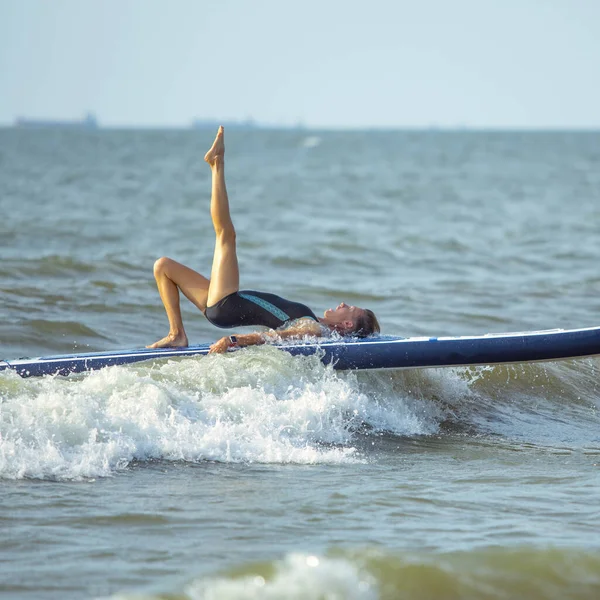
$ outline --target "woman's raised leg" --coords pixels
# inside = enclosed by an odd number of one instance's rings
[[[231,219],[224,173],[224,129],[220,127],[212,147],[205,155],[205,161],[210,165],[212,173],[211,214],[216,236],[212,267],[207,302],[207,306],[212,306],[228,295],[239,290],[239,271],[236,250],[236,233]]]
[[[207,306],[212,306],[224,297],[239,289],[239,274],[236,250],[236,236],[229,210],[229,205],[224,176],[224,132],[221,126],[212,146],[205,156],[205,161],[210,165],[212,173],[211,213],[216,236],[212,270],[210,280],[193,270],[171,259],[164,257],[157,260],[154,266],[154,273],[161,298],[165,307],[169,323],[169,332],[167,336],[147,347],[152,348],[188,346],[188,342],[181,316],[179,290],[196,306],[204,313]]]

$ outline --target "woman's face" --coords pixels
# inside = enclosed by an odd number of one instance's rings
[[[342,302],[334,309],[327,309],[324,313],[324,317],[328,324],[333,325],[337,325],[350,322],[352,325],[357,322],[364,310],[364,309],[358,307],[346,305],[346,304]]]

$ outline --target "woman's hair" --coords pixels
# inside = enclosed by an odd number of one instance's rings
[[[359,337],[366,337],[374,333],[380,333],[380,325],[373,311],[365,308],[363,314],[356,320],[354,329],[352,333]]]

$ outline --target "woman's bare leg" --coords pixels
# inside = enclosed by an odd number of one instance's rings
[[[224,129],[220,127],[212,147],[205,155],[205,161],[210,165],[212,173],[211,214],[216,236],[214,255],[207,301],[207,306],[212,306],[231,293],[238,291],[239,287],[239,271],[236,250],[236,233],[231,219],[224,173]]]
[[[236,251],[236,236],[229,210],[229,205],[224,176],[224,132],[221,126],[212,147],[205,155],[205,161],[210,165],[212,173],[211,214],[215,230],[216,238],[211,277],[210,280],[193,270],[171,259],[164,257],[157,260],[154,266],[154,273],[161,298],[165,307],[169,323],[169,332],[167,336],[147,347],[152,348],[188,346],[188,342],[181,316],[179,290],[204,313],[207,306],[212,306],[224,297],[239,289],[239,272]]]
[[[174,347],[183,347],[188,345],[188,339],[184,329],[181,315],[179,290],[196,306],[203,312],[206,308],[209,284],[209,280],[195,271],[167,257],[162,257],[155,262],[154,273],[160,296],[165,308],[169,322],[169,332],[167,336],[147,347],[151,348]]]

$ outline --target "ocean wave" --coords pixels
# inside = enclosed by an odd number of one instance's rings
[[[579,449],[587,445],[597,445],[600,441],[597,428],[600,424],[597,375],[598,371],[597,358],[575,360],[465,368],[454,373],[468,385],[470,397],[465,410],[457,406],[459,419],[466,420],[475,425],[479,431],[488,431],[515,439],[526,439],[535,444],[562,444],[571,449]]]
[[[36,280],[40,278],[49,279],[66,279],[71,281],[97,273],[102,279],[101,284],[106,282],[109,276],[119,278],[124,277],[129,279],[142,277],[147,279],[152,264],[139,266],[139,260],[129,262],[119,255],[96,256],[87,260],[74,258],[70,255],[64,254],[49,255],[30,257],[6,258],[0,266],[0,275],[8,279],[14,279],[17,288],[26,277]],[[7,291],[16,286],[7,286]]]
[[[596,362],[590,359],[557,363],[395,371],[342,373],[322,365],[316,357],[293,357],[275,348],[260,347],[225,356],[217,355],[110,368],[80,376],[21,379],[13,373],[0,373],[0,478],[76,479],[109,476],[137,461],[156,460],[320,464],[371,460],[373,435],[380,439],[451,434],[470,435],[514,451],[522,446],[553,452],[600,452]]]
[[[98,269],[96,265],[82,260],[78,260],[66,255],[50,255],[37,258],[22,258],[6,261],[3,267],[3,274],[7,275],[17,273],[21,276],[66,276],[72,278],[77,275],[91,273]]]
[[[246,462],[314,464],[362,461],[368,459],[358,448],[364,432],[391,432],[397,435],[410,435],[434,432],[443,416],[437,407],[424,401],[413,402],[387,396],[383,393],[368,395],[352,373],[341,375],[322,365],[316,357],[294,358],[274,348],[262,347],[231,356],[213,356],[129,367],[114,367],[71,378],[51,377],[21,380],[13,372],[0,375],[0,476],[6,478],[31,478],[69,480],[109,476],[139,460]]]
[[[218,573],[197,578],[175,593],[186,600],[266,599],[305,600],[328,598],[355,600],[394,600],[398,598],[454,598],[464,600],[497,600],[524,598],[529,600],[596,599],[600,591],[600,556],[597,552],[563,549],[545,549],[525,548],[512,550],[489,549],[440,554],[394,553],[378,549],[364,549],[351,551],[333,550],[324,554],[291,553],[278,560],[243,565]],[[124,594],[112,597],[121,599],[154,600],[165,597],[148,594]]]
[[[599,364],[596,358],[550,362],[392,371],[386,377],[376,372],[359,374],[360,378],[373,388],[384,389],[387,396],[407,395],[415,402],[433,402],[444,416],[441,425],[442,431],[459,432],[475,435],[489,435],[504,438],[507,444],[525,442],[535,446],[551,448],[555,446],[571,451],[585,449],[593,451],[600,446],[600,405],[597,378]]]

